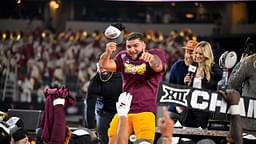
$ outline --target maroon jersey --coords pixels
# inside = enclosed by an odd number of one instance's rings
[[[130,113],[147,112],[152,112],[156,113],[156,96],[157,88],[159,83],[162,79],[164,71],[164,69],[160,72],[155,72],[149,65],[149,63],[139,59],[135,60],[131,59],[131,58],[127,53],[126,51],[121,51],[116,55],[116,59],[115,59],[117,67],[116,71],[121,72],[123,81],[123,91],[129,92],[129,93],[133,95],[132,103],[131,104]],[[161,49],[152,49],[146,52],[159,56],[164,66],[165,60],[165,55]]]

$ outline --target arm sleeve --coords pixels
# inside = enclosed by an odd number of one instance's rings
[[[115,56],[116,68],[116,72],[121,72],[123,69],[122,58],[120,57],[122,57],[127,54],[122,51],[120,52]]]
[[[211,83],[212,86],[211,86],[213,90],[216,90],[217,89],[217,85],[218,83],[222,78],[222,73],[223,73],[221,68],[216,64],[213,64],[212,70],[212,74]]]
[[[176,77],[175,74],[176,69],[175,71],[176,67],[176,62],[171,68],[170,70],[169,83],[177,83]]]
[[[87,93],[87,97],[86,102],[87,106],[86,113],[86,121],[89,129],[93,129],[96,128],[95,117],[95,108],[96,100],[98,96],[97,91],[97,89],[99,86],[97,82],[97,76],[98,75],[94,76],[89,85]]]
[[[229,78],[229,83],[228,83],[230,88],[237,89],[235,90],[240,90],[241,86],[242,88],[242,83],[246,80],[247,76],[247,72],[248,73],[251,71],[247,68],[249,68],[248,63],[249,62],[245,62],[241,63],[238,63],[232,71]]]
[[[213,75],[214,79],[219,80],[222,78],[222,74],[223,72],[221,68],[220,69],[219,65],[215,64],[213,66]]]

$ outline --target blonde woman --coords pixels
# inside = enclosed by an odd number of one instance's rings
[[[198,66],[196,72],[194,76],[188,76],[188,75],[184,78],[184,82],[188,82],[190,87],[204,89],[217,90],[217,82],[221,79],[222,73],[221,69],[215,64],[214,63],[214,58],[212,50],[210,43],[209,43],[205,41],[200,41],[197,45],[193,53],[194,62],[196,62]],[[208,120],[210,116],[210,113],[205,112],[197,110],[188,110],[188,112],[187,117],[185,122],[185,126],[206,128],[207,126]],[[194,120],[196,121],[191,121]]]

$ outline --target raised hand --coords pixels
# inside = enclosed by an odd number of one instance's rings
[[[158,124],[159,122],[160,133],[161,131],[162,137],[164,137],[171,138],[173,133],[173,127],[174,123],[172,119],[170,119],[169,112],[168,112],[166,107],[164,107],[163,106],[162,111],[163,116],[159,119]]]
[[[128,112],[129,112],[132,99],[132,95],[126,92],[124,92],[120,94],[118,101],[116,104],[116,108],[117,110],[118,116],[127,116]]]
[[[113,42],[110,42],[106,44],[106,48],[105,51],[110,54],[112,54],[117,48],[117,43]]]

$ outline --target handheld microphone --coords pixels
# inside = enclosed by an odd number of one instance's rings
[[[194,75],[196,72],[198,64],[195,62],[193,62],[193,63],[189,65],[188,70],[187,76],[194,76]],[[188,85],[189,83],[190,82],[185,82],[185,85]]]

